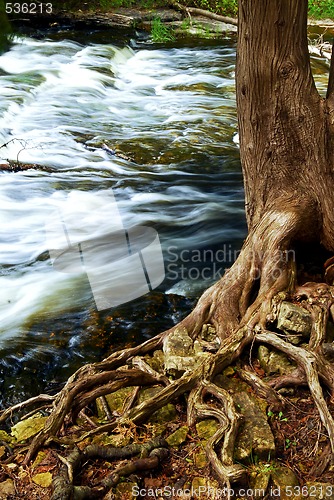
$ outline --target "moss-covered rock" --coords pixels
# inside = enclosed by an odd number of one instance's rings
[[[13,437],[11,436],[6,432],[2,430],[0,430],[0,441],[2,441],[8,443],[12,442],[13,441]]]
[[[265,345],[260,345],[258,349],[258,358],[261,366],[265,372],[269,375],[274,374],[278,374],[282,375],[290,373],[296,369],[296,364],[290,360],[284,353],[269,349]]]
[[[310,336],[312,324],[311,314],[307,310],[300,306],[298,306],[289,302],[282,302],[279,312],[278,317],[277,327],[287,335],[287,340],[296,345],[297,345]]]
[[[149,420],[150,423],[154,423],[161,424],[172,421],[176,418],[177,413],[174,404],[169,403],[153,413]],[[138,401],[140,403],[146,401],[161,391],[161,387],[151,387],[146,389],[142,389],[139,394]]]
[[[135,390],[135,387],[125,387],[105,396],[105,399],[107,403],[109,411],[112,412],[122,413],[125,404],[128,398],[132,395]],[[106,419],[106,412],[100,398],[99,397],[96,401],[97,410],[99,419]]]
[[[248,464],[256,457],[265,461],[269,458],[273,458],[275,454],[275,440],[268,422],[266,412],[268,403],[248,392],[249,388],[246,384],[237,379],[218,375],[215,379],[215,383],[220,386],[229,391],[234,401],[236,409],[242,416],[243,420],[239,430],[236,442],[235,455],[235,460]]]
[[[123,482],[119,484],[118,484],[115,490],[115,500],[131,500],[135,498],[137,498],[138,497],[134,495],[135,490],[138,485],[134,482]]]

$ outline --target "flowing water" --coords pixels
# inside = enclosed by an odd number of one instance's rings
[[[106,355],[118,346],[140,341],[170,326],[189,310],[193,301],[203,289],[221,276],[234,260],[246,234],[243,206],[243,191],[236,134],[237,125],[234,84],[235,44],[234,40],[223,40],[216,44],[164,48],[142,44],[112,45],[104,38],[102,42],[87,35],[85,41],[58,37],[40,40],[26,37],[17,38],[11,48],[0,57],[0,92],[1,96],[0,163],[5,164],[7,159],[34,164],[35,168],[16,172],[0,171],[0,347],[2,354],[0,364],[1,404],[7,404],[57,386],[79,365]],[[145,226],[154,229],[159,235],[165,266],[165,277],[154,291],[118,307],[97,311],[86,272],[60,273],[51,265],[48,229],[56,211],[65,205],[83,228],[88,227],[97,239],[110,232],[120,217],[124,227]],[[325,69],[321,70],[322,61],[315,61],[320,84],[324,82]],[[122,269],[122,280],[130,279],[130,271]]]

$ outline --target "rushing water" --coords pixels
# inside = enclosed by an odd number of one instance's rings
[[[7,159],[36,164],[36,168],[14,173],[3,170],[0,175],[0,336],[0,385],[3,404],[17,400],[58,384],[79,364],[105,354],[120,344],[140,340],[169,326],[191,307],[191,301],[181,297],[195,297],[231,265],[246,233],[244,217],[242,180],[235,137],[237,132],[234,87],[235,46],[233,41],[223,41],[218,45],[171,48],[116,46],[87,39],[85,44],[65,39],[38,40],[24,37],[16,40],[11,49],[0,57],[0,84],[1,102],[0,155],[2,163]],[[165,278],[156,290],[123,306],[97,312],[86,273],[69,274],[56,272],[50,260],[47,229],[55,211],[66,202],[76,218],[94,229],[94,238],[109,233],[116,213],[108,211],[111,191],[115,198],[124,226],[147,226],[157,230],[162,245],[166,274]]]

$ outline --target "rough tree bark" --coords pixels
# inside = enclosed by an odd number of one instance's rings
[[[61,392],[56,395],[45,427],[32,441],[26,459],[27,464],[40,447],[56,437],[62,427],[74,420],[82,409],[97,398],[127,385],[161,385],[161,392],[142,404],[134,404],[121,415],[83,435],[82,439],[98,432],[112,431],[116,426],[131,420],[135,423],[142,423],[157,409],[184,393],[188,394],[188,421],[191,426],[197,419],[216,417],[222,426],[207,444],[207,456],[222,485],[243,479],[245,470],[233,461],[234,444],[238,430],[239,417],[229,393],[214,384],[215,376],[240,356],[243,350],[253,342],[263,343],[282,351],[297,363],[298,369],[293,379],[296,384],[302,382],[308,385],[328,436],[332,454],[334,450],[334,422],[326,403],[321,384],[325,384],[333,394],[334,387],[334,366],[324,354],[326,342],[326,321],[334,313],[333,260],[328,261],[325,276],[327,283],[297,283],[297,267],[293,251],[297,244],[318,243],[330,252],[334,252],[334,200],[332,192],[334,182],[334,58],[331,63],[327,96],[323,99],[317,92],[311,71],[307,37],[307,0],[239,0],[239,31],[236,76],[241,158],[245,185],[246,211],[249,233],[238,259],[222,279],[203,294],[193,312],[178,325],[139,346],[115,353],[102,362],[84,366],[71,377]],[[167,337],[178,329],[185,329],[192,339],[199,338],[204,325],[211,325],[219,340],[219,347],[194,369],[173,380],[155,373],[143,362],[138,361],[138,357],[163,347]],[[296,347],[269,330],[276,319],[280,301],[305,296],[313,315],[314,323],[308,347]],[[279,403],[281,398],[274,389],[246,372],[243,378],[266,397]],[[54,498],[69,498],[74,493],[67,477],[68,497],[55,487]],[[216,408],[205,402],[205,394],[210,394],[217,402]],[[16,408],[3,412],[0,421],[9,417]],[[274,387],[281,387],[284,383],[283,376]],[[221,447],[219,455],[215,448],[219,443]]]

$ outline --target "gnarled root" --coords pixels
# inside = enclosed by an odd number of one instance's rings
[[[61,391],[54,397],[35,398],[5,411],[0,418],[0,422],[6,420],[13,412],[31,405],[46,405],[49,401],[50,413],[43,430],[33,438],[25,459],[27,465],[40,448],[53,440],[58,440],[76,422],[77,416],[95,401],[124,387],[132,386],[137,388],[121,414],[107,413],[107,423],[97,423],[86,416],[87,425],[76,439],[76,444],[95,435],[111,431],[131,421],[135,424],[145,423],[154,412],[183,395],[188,395],[188,424],[191,428],[198,420],[213,418],[220,423],[219,429],[207,442],[205,450],[208,460],[220,482],[229,489],[231,484],[245,479],[245,468],[234,463],[235,444],[241,418],[228,391],[214,384],[215,377],[240,357],[245,349],[255,343],[264,343],[284,353],[296,362],[298,370],[287,378],[281,377],[275,381],[266,382],[253,370],[251,360],[247,367],[237,367],[238,376],[260,397],[266,400],[273,411],[281,411],[287,401],[274,389],[295,381],[304,382],[309,388],[329,437],[331,448],[334,453],[334,421],[328,409],[321,385],[322,382],[334,393],[334,366],[324,347],[327,343],[326,326],[330,314],[334,312],[332,286],[308,284],[297,288],[295,296],[296,272],[295,261],[287,256],[288,245],[293,235],[294,215],[279,219],[276,213],[269,213],[249,236],[237,261],[221,280],[203,294],[194,310],[178,325],[139,346],[114,353],[103,361],[84,366],[71,376]],[[200,362],[197,358],[192,369],[173,379],[169,373],[154,370],[143,357],[164,348],[165,340],[178,329],[184,329],[192,340],[201,343],[205,354]],[[72,477],[90,450],[74,451],[65,458],[61,476],[55,484],[54,500],[58,497],[58,491],[67,491],[76,498],[91,498],[98,490],[105,492],[115,484],[117,477],[145,467],[155,467],[166,455],[159,445],[152,455],[116,470],[105,483],[89,488],[74,487]],[[303,296],[312,315],[313,325],[308,347],[295,346],[269,330],[271,324],[275,327],[281,301],[291,299],[301,301]],[[136,396],[140,387],[160,387],[160,391],[142,403],[138,403]],[[211,344],[200,337],[204,323],[211,325],[217,336],[217,342]]]
[[[327,365],[317,354],[310,352],[303,348],[295,346],[281,339],[276,335],[268,331],[265,331],[255,336],[256,341],[267,343],[276,349],[280,350],[296,361],[304,370],[309,388],[320,415],[321,420],[328,433],[333,454],[334,452],[334,421],[328,409],[319,380],[320,376],[333,391],[332,373],[333,369]]]

